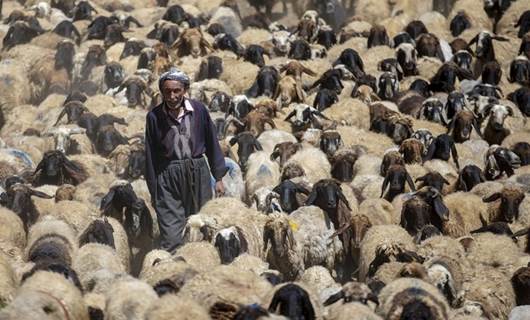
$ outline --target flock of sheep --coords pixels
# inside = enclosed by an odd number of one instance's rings
[[[377,319],[530,320],[530,123],[530,4],[528,0],[456,0],[446,18],[427,0],[286,1],[156,0],[13,0],[0,1],[2,49],[0,55],[0,319]],[[161,102],[156,78],[174,65],[193,77],[189,95],[208,106],[226,157],[225,196],[207,202],[197,215],[190,216],[185,232],[186,244],[173,252],[158,250],[158,226],[145,181],[144,127],[146,111]]]

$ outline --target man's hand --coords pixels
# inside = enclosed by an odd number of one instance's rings
[[[215,192],[217,197],[220,197],[224,195],[225,191],[224,185],[222,181],[217,181],[215,184]]]

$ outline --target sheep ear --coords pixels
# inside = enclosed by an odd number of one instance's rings
[[[256,98],[259,94],[259,87],[257,81],[254,81],[254,82],[250,88],[245,92],[245,95],[252,98]]]
[[[502,197],[502,194],[498,192],[497,192],[487,197],[485,197],[481,200],[484,202],[492,202],[497,200]]]
[[[442,221],[447,221],[449,218],[449,210],[444,203],[441,197],[442,196],[438,196],[433,199],[433,204],[435,213],[437,214]]]
[[[413,181],[411,177],[408,173],[407,171],[406,175],[406,179],[408,184],[412,191],[416,191],[416,189]]]
[[[64,116],[66,114],[66,110],[64,107],[61,111],[61,112],[58,117],[54,125],[52,126],[57,126],[57,125]]]
[[[474,42],[475,44],[478,40],[478,33],[475,37],[470,40],[468,44],[468,49]]]
[[[328,306],[338,301],[343,299],[344,297],[344,291],[342,290],[330,296],[323,304],[324,306]]]
[[[112,189],[102,198],[100,206],[100,211],[106,211],[110,206],[112,202],[113,198],[115,194],[115,189]]]
[[[446,133],[449,134],[454,130],[455,123],[454,119],[451,119],[448,124],[447,127],[448,128]]]
[[[517,237],[526,235],[530,230],[530,228],[525,228],[523,229],[518,231],[513,234],[513,237]]]
[[[314,187],[313,189],[310,193],[307,199],[306,200],[305,205],[308,206],[313,205],[315,203],[317,196],[317,191]]]
[[[460,174],[459,173],[457,183],[456,181],[457,190],[466,191],[470,191],[467,188],[467,187],[466,183],[462,177],[462,174]]]
[[[377,295],[373,294],[375,293],[370,292],[368,295],[368,300],[373,302],[377,305],[379,305],[379,301]]]
[[[508,115],[513,117],[514,116],[514,112],[512,108],[510,106],[506,106],[507,112],[508,110]]]
[[[425,156],[423,160],[425,161],[430,160],[432,159],[436,150],[436,146],[434,142],[430,144],[426,155]]]
[[[421,176],[423,177],[419,177],[414,180],[416,182],[423,182],[425,180],[425,176]]]
[[[54,198],[54,197],[47,194],[43,192],[37,190],[31,189],[31,193],[29,193],[33,196],[40,197],[38,198],[50,199]]]
[[[443,177],[442,176],[443,183],[447,185],[450,185],[449,181]]]
[[[385,192],[385,191],[387,188],[389,182],[388,175],[386,175],[384,180],[382,184],[382,186],[380,198],[382,198]]]
[[[492,39],[503,42],[509,42],[509,38],[507,38],[503,36],[494,35],[496,36],[492,36]]]
[[[263,151],[262,145],[260,143],[256,138],[254,141],[254,145],[255,149],[259,151]]]
[[[348,201],[340,188],[341,188],[340,185],[338,186],[337,195],[339,198],[346,206],[350,211],[352,210]]]
[[[237,135],[233,137],[232,137],[229,142],[229,145],[232,146],[238,142],[238,137]]]
[[[290,111],[292,112],[288,114],[288,116],[283,120],[286,121],[287,121],[291,118],[296,115],[296,110],[292,110],[294,111]]]
[[[453,158],[454,161],[457,169],[459,170],[460,169],[458,159],[458,155],[454,142],[451,142],[451,151]]]
[[[299,184],[296,184],[296,191],[307,195],[310,194],[310,191],[306,188],[303,186]]]
[[[279,156],[280,155],[278,150],[276,150],[272,152],[270,156],[270,160],[273,161],[275,161]]]
[[[482,134],[480,130],[480,127],[478,123],[476,118],[474,118],[472,123],[473,127],[479,136],[479,137],[483,138]]]

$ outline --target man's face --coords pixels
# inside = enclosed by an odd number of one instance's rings
[[[169,108],[175,108],[179,106],[182,101],[184,96],[186,92],[186,88],[181,82],[174,80],[165,80],[162,86],[162,93],[164,100],[167,104]]]

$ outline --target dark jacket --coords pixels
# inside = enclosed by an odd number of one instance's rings
[[[205,106],[201,102],[190,99],[189,100],[193,108],[193,129],[191,137],[192,143],[192,154],[193,158],[198,158],[205,154],[207,158],[211,173],[216,181],[220,181],[227,171],[223,155],[218,141],[215,127]],[[157,176],[164,170],[172,159],[166,157],[165,147],[161,142],[170,129],[170,124],[164,111],[162,103],[150,111],[146,117],[146,124],[145,128],[146,132],[145,141],[146,163],[146,180],[149,191],[152,197],[155,196]]]

